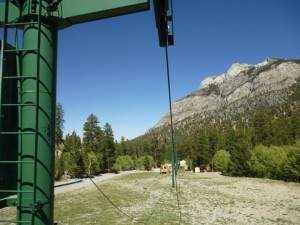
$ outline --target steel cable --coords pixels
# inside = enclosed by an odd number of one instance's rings
[[[176,160],[175,157],[175,147],[174,128],[173,119],[172,102],[171,91],[170,72],[169,59],[168,46],[168,42],[167,45],[165,48],[165,54],[166,66],[167,74],[168,92],[169,105],[170,121],[171,138],[172,144],[172,152],[174,160],[174,161]],[[174,167],[172,172],[175,173],[175,185],[176,193],[177,205],[179,213],[180,218],[180,222],[181,224],[181,219],[182,217],[180,204],[178,188],[178,182],[176,176],[175,170],[176,170],[175,166],[176,162],[173,166]]]
[[[130,219],[134,222],[135,221],[139,221],[146,225],[150,222],[150,220],[154,213],[156,209],[156,206],[163,203],[164,205],[165,203],[165,201],[160,201],[161,198],[159,199],[155,205],[154,209],[152,210],[147,219],[139,219],[135,217],[130,216],[129,214],[125,212],[119,207],[110,199],[108,195],[106,195],[104,191],[96,184],[90,176],[88,176],[88,177],[96,188],[110,204],[118,211],[123,215],[124,215]],[[142,193],[145,194],[145,192]],[[152,185],[151,186],[152,188]]]
[[[177,205],[178,210],[180,219],[179,223],[181,224],[182,215],[181,210],[179,196],[178,184],[176,166],[177,162],[175,144],[174,129],[173,116],[172,105],[171,86],[170,75],[169,56],[168,48],[169,46],[169,31],[166,32],[167,35],[166,40],[167,40],[167,44],[165,48],[165,52],[166,70],[167,74],[168,92],[169,107],[170,121],[171,138],[172,144],[172,150],[173,166],[174,168],[172,169],[174,174],[176,195]],[[173,0],[171,0],[171,7],[172,25],[171,29],[172,33],[173,36],[174,34],[174,29],[173,18],[174,14],[173,5]],[[169,30],[169,27],[165,28]],[[168,21],[167,17],[166,20]]]
[[[129,215],[125,212],[112,201],[104,192],[93,180],[89,175],[88,177],[96,188],[103,196],[114,208],[122,214],[126,216],[132,220],[134,219],[133,217]]]

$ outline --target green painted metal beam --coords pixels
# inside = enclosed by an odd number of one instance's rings
[[[12,3],[10,3],[9,6],[8,21],[11,22],[16,21],[19,17],[19,8],[15,5]],[[4,23],[5,19],[5,3],[0,3],[0,27],[2,27]]]
[[[61,17],[59,28],[63,28],[71,25],[76,24],[97,20],[111,17],[123,15],[136,12],[144,11],[150,9],[150,4],[149,0],[90,0],[86,1],[80,0],[62,0],[61,5]]]
[[[150,9],[150,0],[62,0],[56,11],[51,13],[52,21],[57,21],[59,29],[65,28],[69,26],[82,23],[101,19],[133,13],[148,10]],[[9,22],[15,21],[19,19],[19,10],[17,6],[10,2],[9,9]],[[0,27],[3,26],[4,21],[5,9],[5,4],[0,2]],[[24,7],[23,14],[25,17],[27,8]]]

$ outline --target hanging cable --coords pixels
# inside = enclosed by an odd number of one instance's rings
[[[156,207],[155,206],[153,210],[150,214],[149,218],[145,220],[146,219],[138,219],[135,217],[133,217],[128,214],[121,209],[110,199],[108,195],[106,195],[104,191],[96,184],[90,176],[88,176],[88,177],[96,188],[105,198],[113,207],[123,215],[124,215],[129,218],[129,219],[138,221],[143,222],[144,225],[146,225],[150,222],[150,218],[151,218],[153,214],[156,209]],[[158,202],[159,203],[161,203],[160,199]]]
[[[173,176],[175,177],[174,179],[176,179],[176,175],[175,171],[176,167],[175,156],[175,146],[174,129],[173,120],[172,103],[171,90],[170,75],[169,62],[168,45],[165,48],[165,55],[167,74],[168,94],[169,105],[170,123],[171,142],[172,146],[172,160],[173,164],[174,164],[172,168]],[[174,183],[175,180],[173,180]]]
[[[173,117],[172,103],[171,86],[170,72],[169,57],[168,46],[174,44],[174,38],[173,40],[174,35],[173,14],[173,2],[174,1],[170,0],[171,16],[168,15],[168,8],[166,7],[164,8],[163,17],[164,15],[165,23],[164,32],[163,32],[166,38],[165,52],[166,70],[167,74],[168,92],[169,107],[170,121],[170,127],[172,150],[172,184],[173,188],[175,185],[176,194],[177,206],[181,224],[181,219],[182,217],[180,203],[178,184],[177,173],[177,157],[175,145],[175,141]],[[169,35],[169,28],[168,21],[170,21],[171,25],[171,31],[172,35]],[[171,39],[168,38],[170,37]]]
[[[174,176],[172,183],[173,182],[175,182],[176,195],[177,201],[177,205],[180,217],[180,222],[181,220],[181,209],[180,204],[178,187],[178,183],[176,175],[177,175],[176,168],[176,164],[177,164],[175,156],[176,156],[175,142],[174,131],[173,117],[172,102],[171,89],[170,72],[169,61],[168,44],[165,48],[165,56],[167,73],[168,93],[169,104],[170,124],[171,135],[172,153],[173,164],[172,167],[172,176]]]
[[[116,205],[103,191],[93,180],[89,175],[88,177],[96,188],[103,196],[114,208],[122,214],[126,216],[132,220],[134,219],[133,217],[129,215]]]

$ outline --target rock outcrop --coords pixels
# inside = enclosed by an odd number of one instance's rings
[[[237,63],[232,65],[226,73],[216,76],[209,77],[202,81],[199,89],[193,92],[184,98],[173,103],[173,117],[175,124],[179,123],[188,118],[196,115],[203,119],[213,115],[220,117],[225,118],[253,109],[260,106],[272,106],[280,104],[286,101],[293,92],[292,86],[300,82],[300,60],[276,59],[270,58],[261,63],[254,65]],[[167,114],[156,124],[154,128],[163,126],[169,123],[169,114]]]

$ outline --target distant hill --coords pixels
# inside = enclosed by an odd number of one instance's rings
[[[271,107],[278,106],[290,100],[291,96],[293,96],[300,85],[300,59],[279,59],[269,58],[261,63],[255,65],[234,63],[225,73],[220,75],[209,77],[202,81],[198,90],[192,92],[184,98],[173,103],[173,114],[174,121],[177,126],[191,121],[190,119],[204,120],[208,118],[225,119],[229,119],[243,113],[250,113],[261,107]],[[153,128],[161,128],[169,124],[169,114],[166,114]],[[296,96],[290,104],[299,104],[300,100],[300,96]]]

